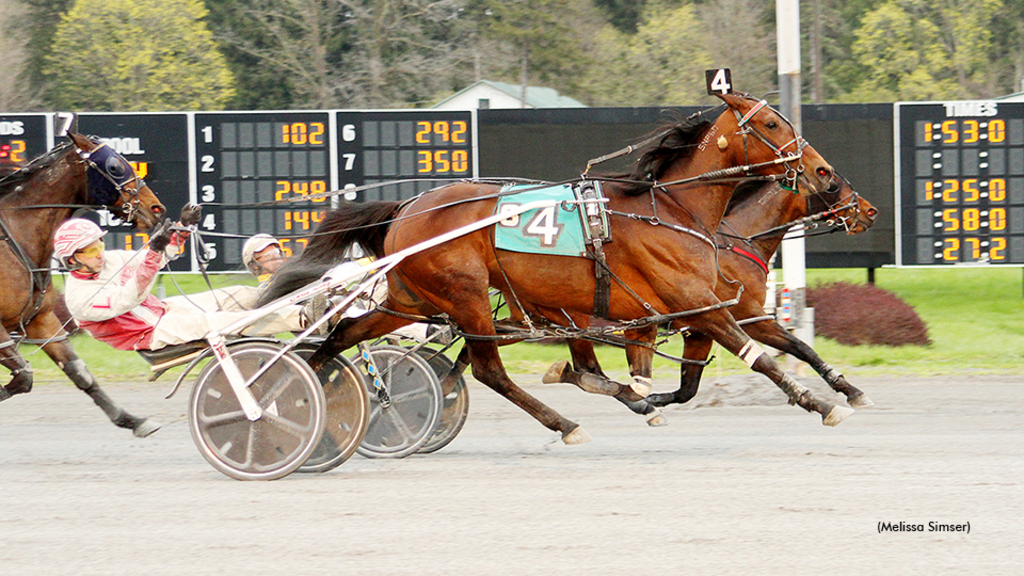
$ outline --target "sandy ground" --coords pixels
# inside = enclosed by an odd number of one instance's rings
[[[80,576],[128,574],[190,576],[210,574],[480,575],[767,574],[1021,574],[1024,532],[1024,383],[1020,377],[966,376],[855,379],[877,404],[834,429],[821,426],[818,418],[788,405],[769,382],[747,375],[708,383],[691,405],[667,410],[670,426],[654,430],[610,399],[588,395],[569,386],[521,382],[540,399],[586,427],[595,441],[570,448],[515,407],[473,381],[470,419],[459,437],[441,452],[398,460],[369,460],[357,455],[335,471],[320,475],[295,474],[274,482],[238,482],[216,472],[197,452],[185,422],[186,393],[164,401],[170,382],[104,385],[110,394],[133,412],[153,415],[169,423],[150,439],[137,439],[110,424],[86,396],[68,385],[49,384],[0,405],[0,574]],[[923,532],[879,532],[879,522],[923,525]],[[929,522],[970,525],[970,532],[929,532]],[[668,379],[655,388],[671,389]]]

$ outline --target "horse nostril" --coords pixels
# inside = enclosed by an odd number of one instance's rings
[[[830,171],[824,167],[819,167],[816,171],[819,177],[824,178],[829,177],[830,175]]]
[[[873,218],[876,216],[877,212],[877,210],[873,208],[872,208],[868,210],[867,213],[869,217]]]

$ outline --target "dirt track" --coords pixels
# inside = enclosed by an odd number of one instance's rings
[[[0,572],[4,575],[299,575],[323,573],[351,575],[644,574],[728,575],[809,574],[1019,574],[1024,562],[1020,539],[1024,536],[1024,383],[1020,377],[864,378],[853,380],[877,402],[875,409],[859,411],[835,430],[820,426],[818,418],[788,405],[767,381],[745,376],[706,386],[691,406],[669,410],[670,427],[652,429],[608,398],[589,396],[566,385],[526,385],[540,399],[585,426],[595,441],[571,448],[492,392],[472,382],[470,419],[460,436],[440,453],[398,460],[368,460],[357,456],[333,472],[317,476],[296,474],[271,483],[244,483],[222,476],[204,461],[193,444],[184,417],[187,394],[163,401],[169,384],[105,385],[109,393],[130,410],[171,422],[151,438],[140,440],[112,426],[86,396],[69,385],[50,384],[0,405],[0,538]],[[878,533],[879,522],[924,524],[924,532]],[[930,522],[970,525],[970,533],[927,532]]]

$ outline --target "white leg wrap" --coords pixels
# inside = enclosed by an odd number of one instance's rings
[[[757,359],[766,352],[757,343],[750,339],[741,349],[738,355],[740,359],[744,361],[750,368],[752,368]]]

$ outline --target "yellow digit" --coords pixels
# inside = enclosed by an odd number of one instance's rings
[[[980,211],[976,208],[967,208],[962,212],[963,226],[964,231],[975,231],[979,229],[980,225]]]
[[[948,232],[953,232],[959,230],[960,226],[959,220],[956,216],[958,210],[954,208],[943,210],[943,221],[947,223],[948,227],[944,228],[943,231]]]
[[[925,122],[923,128],[924,126],[924,135],[923,144],[930,144],[933,138],[932,122]]]
[[[133,249],[133,236],[130,234],[125,236],[125,245],[124,249],[128,251],[134,250]]]
[[[989,213],[989,229],[993,231],[1003,231],[1006,227],[1006,212],[1005,208],[992,208]]]
[[[275,196],[275,201],[279,201],[283,199],[285,195],[291,193],[291,186],[290,182],[286,181],[277,181],[276,185],[282,187],[276,191]]]
[[[971,259],[975,260],[980,258],[980,240],[977,238],[965,238],[965,240],[971,247]]]
[[[293,251],[288,245],[291,241],[291,239],[286,239],[280,239],[282,247],[282,253],[286,258],[293,256]],[[286,211],[286,223],[288,219],[288,215]]]
[[[287,124],[282,124],[282,144],[290,144],[290,126]]]
[[[129,162],[133,169],[136,175],[140,178],[145,178],[148,174],[148,162]]]
[[[999,143],[1005,141],[1005,121],[997,119],[995,120],[991,120],[988,124],[988,130],[989,142]]]
[[[958,200],[956,194],[959,190],[959,180],[944,180],[945,187],[942,193],[943,202],[956,203]]]
[[[325,133],[325,127],[323,123],[316,122],[309,125],[313,128],[309,135],[309,140],[310,144],[316,145],[320,145],[324,144],[323,138],[319,138]]]
[[[326,192],[326,181],[314,181],[310,183],[310,191],[313,196],[322,194]],[[327,200],[326,195],[321,197],[312,199],[313,202],[323,202]]]
[[[26,158],[20,155],[25,152],[27,147],[25,142],[21,140],[12,140],[10,142],[11,148],[9,152],[9,158],[11,162],[24,162]]]
[[[301,244],[303,249],[308,245],[309,239],[297,239],[296,242],[297,244]]]
[[[979,123],[975,120],[966,120],[963,122],[964,128],[965,138],[963,142],[967,144],[973,143],[979,141]]]
[[[316,211],[311,213],[311,219],[313,223],[318,223],[322,222],[326,214],[326,211]]]
[[[465,135],[467,132],[467,123],[463,121],[453,121],[453,125],[455,129],[451,134],[451,143],[463,144],[467,142]]]
[[[418,151],[419,158],[418,162],[419,166],[417,170],[418,173],[431,173],[433,169],[432,155],[430,151]]]
[[[291,230],[292,228],[292,214],[289,210],[284,213],[285,223],[285,229],[287,230]]]
[[[295,211],[293,216],[294,222],[302,225],[302,230],[307,230],[310,228],[309,223],[309,211]]]
[[[468,172],[468,152],[464,150],[456,150],[452,152],[452,166],[453,172],[460,173]]]
[[[962,188],[965,194],[964,198],[964,202],[977,202],[980,198],[980,192],[976,185],[978,181],[977,179],[968,179],[963,182],[963,186]]]
[[[944,241],[949,245],[942,252],[944,260],[950,261],[954,261],[958,260],[958,254],[960,247],[960,241],[955,238],[949,238]]]
[[[299,145],[305,145],[307,142],[307,127],[305,123],[293,123],[291,129],[291,134],[292,144]]]
[[[1005,238],[992,238],[991,243],[992,247],[989,252],[989,256],[990,260],[1001,260],[1005,259],[1005,255],[1002,254],[1006,246],[1006,242]]]
[[[947,136],[942,142],[946,144],[956,143],[959,139],[959,135],[956,129],[957,120],[948,120],[942,123],[942,132]]]
[[[308,196],[309,190],[309,184],[306,182],[297,182],[293,184],[292,192],[303,196]]]
[[[999,178],[989,180],[989,201],[1000,202],[1006,200],[1006,183],[1005,179]]]
[[[435,133],[442,136],[443,141],[448,142],[449,140],[449,126],[448,122],[444,121],[438,121],[433,124],[433,129]]]
[[[436,169],[436,173],[448,173],[451,169],[451,162],[447,159],[448,151],[444,150],[437,150],[434,155],[434,161],[437,166]]]
[[[431,142],[430,138],[431,130],[431,123],[427,121],[419,121],[417,124],[417,130],[415,139],[417,143],[424,144],[430,144]]]

